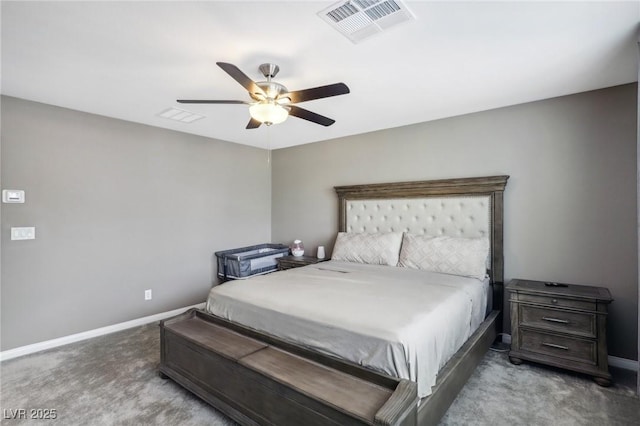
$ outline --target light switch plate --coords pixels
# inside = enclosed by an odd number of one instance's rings
[[[11,240],[26,240],[35,239],[35,227],[11,227]]]
[[[15,190],[7,189],[2,191],[2,199],[4,203],[25,203],[25,190]]]

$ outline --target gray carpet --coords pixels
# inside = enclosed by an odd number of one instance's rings
[[[52,423],[64,425],[136,425],[155,424],[178,425],[234,425],[232,421],[169,380],[161,380],[156,373],[159,356],[159,330],[156,324],[136,328],[3,362],[0,366],[1,393],[0,402],[2,422],[7,425],[40,425]],[[520,366],[510,365],[505,353],[489,352],[443,419],[442,425],[629,425],[640,423],[640,401],[634,394],[634,374],[614,375],[615,385],[609,388],[602,388],[586,377],[526,363]],[[56,409],[57,420],[8,420],[16,409],[25,409],[28,417],[30,409]]]

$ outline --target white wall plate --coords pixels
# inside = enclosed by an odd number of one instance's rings
[[[15,190],[7,189],[2,191],[2,199],[4,203],[25,203],[25,194],[24,190]]]

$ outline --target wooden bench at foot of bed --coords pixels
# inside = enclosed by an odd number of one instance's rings
[[[415,425],[417,420],[417,391],[415,383],[375,373],[350,363],[343,362],[261,334],[197,310],[191,310],[180,316],[161,322],[161,352],[160,375],[170,378],[240,423],[248,425],[263,424],[286,425]]]

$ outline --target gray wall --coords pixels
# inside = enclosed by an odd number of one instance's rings
[[[337,205],[333,185],[503,174],[511,175],[505,195],[505,278],[521,277],[608,286],[616,299],[610,310],[610,354],[637,360],[638,257],[636,223],[636,138],[637,88],[634,84],[275,151],[270,171],[266,151],[2,96],[2,188],[26,190],[27,203],[19,206],[2,203],[1,351],[146,316],[203,301],[214,278],[213,254],[216,250],[269,241],[286,243],[301,237],[310,253],[321,243],[331,252],[337,226]],[[36,226],[36,241],[9,241],[11,226]],[[142,292],[152,287],[154,299],[145,303]]]
[[[638,260],[636,221],[636,83],[612,88],[371,133],[278,150],[273,154],[272,195],[272,234],[274,242],[289,242],[296,238],[302,239],[308,251],[313,254],[319,244],[332,248],[337,228],[337,201],[332,186],[341,185],[506,174],[511,176],[505,194],[505,276],[507,280],[515,277],[607,286],[615,299],[610,308],[609,327],[610,355],[637,360]]]
[[[146,126],[2,96],[2,188],[26,190],[26,204],[2,204],[1,350],[5,350],[175,309],[204,301],[214,279],[213,253],[217,250],[270,241],[270,167],[264,150]],[[30,241],[10,241],[11,226],[35,226],[37,239]],[[144,289],[153,289],[153,301],[144,301]]]

